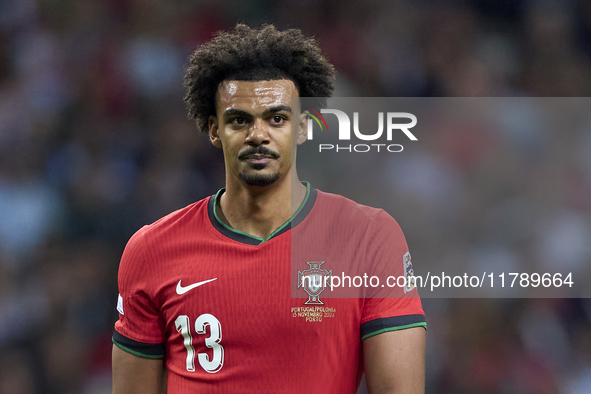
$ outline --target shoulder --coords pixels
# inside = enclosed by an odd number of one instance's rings
[[[169,240],[181,239],[196,231],[200,231],[207,224],[208,216],[207,207],[210,196],[171,213],[150,224],[144,226],[137,231],[129,240],[125,248],[124,255],[130,255],[138,258],[141,254],[145,253],[145,249],[157,245],[164,245]]]
[[[124,287],[125,278],[135,282],[139,276],[144,277],[146,267],[153,269],[166,259],[162,256],[173,256],[178,243],[194,238],[205,226],[207,218],[207,204],[210,197],[208,197],[171,213],[148,225],[142,226],[130,239],[125,247],[119,266],[120,285]],[[150,271],[152,275],[157,275],[156,271]],[[154,266],[155,261],[161,262]]]
[[[363,247],[372,248],[377,245],[384,249],[396,248],[407,249],[405,236],[400,226],[394,218],[383,209],[367,206],[340,195],[318,191],[318,197],[311,215],[312,219],[306,229],[314,234],[330,234],[333,238]]]
[[[173,233],[183,232],[186,227],[199,227],[204,225],[208,217],[207,212],[209,199],[212,197],[210,196],[172,212],[150,224],[144,226],[133,235],[130,242],[139,239],[149,240],[164,236],[168,236]]]
[[[382,209],[361,204],[341,195],[325,192],[318,190],[318,196],[316,205],[317,211],[314,213],[340,222],[345,222],[359,226],[382,227],[395,227],[399,228],[398,224],[392,216]]]

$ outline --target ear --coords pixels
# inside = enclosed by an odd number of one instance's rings
[[[218,148],[222,148],[222,144],[218,134],[219,130],[219,125],[217,117],[213,116],[210,116],[208,121],[209,135],[210,140],[213,145]]]
[[[299,123],[299,127],[297,137],[297,144],[300,145],[306,141],[307,140],[308,130],[308,122],[309,116],[307,111],[300,113]]]

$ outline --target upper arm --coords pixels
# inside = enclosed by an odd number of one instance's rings
[[[163,321],[158,307],[153,297],[154,285],[153,274],[148,276],[145,267],[149,265],[144,258],[144,248],[143,231],[139,231],[129,241],[121,259],[118,278],[120,294],[117,307],[119,318],[115,324],[115,331],[113,337],[112,363],[113,379],[113,394],[159,394],[165,392],[165,370],[163,361],[165,350],[165,341],[163,331]]]
[[[365,370],[367,384],[370,394],[386,393],[421,394],[425,392],[425,365],[426,331],[422,326],[407,329],[387,332],[363,340],[363,347]]]
[[[414,271],[405,237],[400,227],[392,217],[382,211],[373,222],[373,226],[367,248],[367,253],[372,263],[373,274],[385,279],[389,276],[406,279],[403,285],[378,287],[370,293],[370,297],[365,300],[361,327],[366,381],[370,393],[393,393],[416,394],[425,392],[425,370],[426,326],[425,318],[418,292],[412,278]]]
[[[139,357],[122,350],[113,344],[112,359],[112,366],[113,394],[160,394],[166,392],[165,383],[166,377],[163,363],[163,359],[151,359]]]

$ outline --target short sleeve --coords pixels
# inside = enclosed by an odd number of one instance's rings
[[[128,243],[122,256],[119,268],[118,279],[119,294],[117,306],[119,318],[115,325],[115,331],[113,337],[113,343],[123,350],[138,356],[146,358],[164,358],[164,324],[152,295],[154,291],[151,285],[150,275],[152,270],[144,257],[146,246],[144,236],[145,227],[133,236]]]
[[[414,274],[411,258],[405,237],[398,223],[384,211],[380,210],[368,228],[366,235],[366,254],[368,258],[367,267],[371,267],[372,273],[380,278],[381,286],[368,293],[365,300],[361,322],[361,336],[362,340],[384,332],[400,330],[415,327],[426,327],[425,316],[417,290],[411,278]]]

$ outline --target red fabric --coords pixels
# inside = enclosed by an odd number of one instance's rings
[[[207,207],[208,199],[197,202],[141,229],[130,241],[122,257],[119,274],[119,285],[124,311],[114,328],[123,336],[142,343],[166,343],[165,363],[168,369],[168,390],[173,393],[274,392],[356,393],[362,372],[360,361],[360,324],[371,319],[408,314],[424,314],[415,289],[413,297],[386,299],[330,298],[327,288],[321,295],[322,305],[305,305],[308,296],[303,289],[289,284],[295,280],[291,272],[310,268],[305,262],[323,260],[322,268],[330,269],[347,256],[355,263],[365,254],[368,260],[393,259],[392,272],[403,272],[402,258],[407,249],[404,237],[394,220],[382,211],[358,205],[342,197],[319,192],[317,200],[307,217],[293,229],[255,246],[238,242],[219,232],[211,223]],[[204,358],[206,366],[221,360],[205,342],[216,334],[212,315],[222,328],[219,343],[223,348],[223,364],[212,374],[198,361]],[[188,349],[175,323],[180,316],[187,316],[194,352],[194,372],[187,369]],[[215,278],[180,295],[175,291],[180,280],[183,287]],[[196,333],[204,324],[195,324],[199,317],[206,320],[205,334]],[[376,242],[382,245],[380,250],[367,250]],[[290,291],[295,291],[298,298],[292,298]]]

